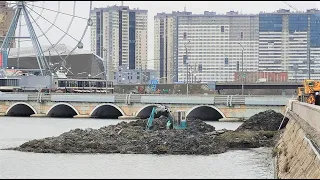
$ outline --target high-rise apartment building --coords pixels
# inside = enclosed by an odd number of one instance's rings
[[[105,8],[96,8],[91,12],[91,16],[93,24],[91,27],[91,50],[101,57],[105,59],[108,73],[108,79],[110,80],[114,79],[114,73],[119,66],[126,66],[130,69],[147,69],[147,55],[148,51],[147,44],[147,27],[148,29],[147,20],[147,10],[131,9],[127,6],[112,6]]]
[[[280,72],[284,72],[288,73],[288,81],[301,80],[308,78],[309,66],[310,61],[310,74],[312,79],[320,79],[320,11],[315,9],[311,9],[304,12],[291,12],[288,10],[281,9],[275,12],[269,13],[262,12],[255,15],[243,15],[233,11],[228,12],[224,15],[218,15],[214,12],[205,11],[204,14],[193,14],[190,12],[173,12],[169,14],[163,13],[159,13],[154,17],[155,25],[154,29],[155,35],[155,69],[159,74],[160,77],[167,77],[168,82],[187,82],[234,81],[234,73],[242,70],[242,50],[243,48],[244,73],[257,71]],[[187,65],[189,69],[189,73],[187,76]]]
[[[178,78],[178,38],[178,17],[181,15],[190,15],[190,12],[172,12],[172,14],[158,13],[154,18],[154,68],[157,73],[157,77],[161,77],[161,82],[169,83],[176,82]]]
[[[236,12],[231,11],[223,15],[218,15],[214,12],[205,11],[204,14],[193,14],[190,12],[174,12],[170,14],[163,13],[155,15],[155,68],[159,73],[160,77],[165,77],[169,80],[181,82],[191,82],[230,81],[234,80],[233,72],[241,70],[242,52],[244,47],[244,71],[258,71],[259,29],[259,15],[241,15]],[[187,76],[187,65],[190,73]]]
[[[288,72],[289,80],[302,80],[308,78],[308,64],[310,59],[310,73],[312,79],[320,79],[320,11],[314,9],[308,10],[305,12],[291,12],[288,10],[281,9],[272,13],[259,13],[259,70],[263,71],[284,72]]]
[[[14,13],[14,9],[12,7],[8,7],[8,5],[7,1],[0,1],[0,36],[3,36],[1,37],[0,38],[0,45],[1,45],[9,29],[11,22],[13,18]],[[10,46],[12,48],[16,47],[15,46],[15,42],[14,40]]]

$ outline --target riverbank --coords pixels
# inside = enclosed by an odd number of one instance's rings
[[[199,154],[203,155],[214,154],[219,154],[225,152],[229,149],[238,148],[272,147],[276,142],[275,138],[277,133],[276,129],[278,128],[282,120],[283,116],[279,113],[272,111],[266,111],[251,117],[245,122],[235,131],[227,130],[217,130],[212,126],[200,120],[187,120],[187,130],[166,130],[166,119],[163,118],[155,119],[153,126],[150,131],[145,131],[146,120],[139,120],[128,122],[121,122],[115,125],[111,125],[97,129],[75,129],[64,133],[59,136],[30,141],[25,143],[18,147],[9,149],[27,152],[46,153],[112,153],[135,154]]]

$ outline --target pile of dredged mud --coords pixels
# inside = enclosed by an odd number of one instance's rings
[[[274,145],[274,138],[283,117],[273,111],[265,111],[255,115],[241,125],[236,131],[226,130],[217,130],[212,126],[198,119],[192,120],[187,120],[187,128],[183,130],[170,129],[166,129],[167,118],[163,117],[155,119],[150,130],[146,130],[147,119],[128,122],[121,122],[115,125],[104,126],[99,129],[75,129],[64,133],[59,136],[29,141],[18,147],[12,149],[21,151],[41,153],[119,153],[142,154],[202,154],[202,155],[223,153],[232,148],[254,148]]]

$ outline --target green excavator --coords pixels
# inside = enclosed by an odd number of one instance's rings
[[[148,119],[148,121],[146,126],[146,130],[150,130],[152,126],[153,120],[155,119],[155,115],[165,116],[167,119],[166,129],[186,129],[187,126],[185,114],[185,111],[180,110],[176,112],[175,117],[172,114],[172,113],[167,106],[163,105],[159,105],[155,107],[154,106]]]

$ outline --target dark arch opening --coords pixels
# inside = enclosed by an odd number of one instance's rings
[[[11,107],[7,113],[7,116],[14,116],[23,117],[27,117],[31,115],[37,113],[33,111],[28,105],[22,104],[16,104],[18,105],[14,105],[12,108]]]
[[[92,112],[91,117],[94,118],[113,119],[118,119],[119,116],[123,116],[123,115],[117,108],[110,105],[103,105],[99,107]]]
[[[201,106],[194,109],[187,115],[187,119],[200,119],[204,121],[219,121],[219,119],[223,118],[222,114],[221,114],[215,109],[211,107],[205,106]]]
[[[55,106],[48,112],[48,114],[47,115],[51,117],[57,117],[66,118],[70,118],[76,115],[77,115],[77,111],[76,113],[75,110],[69,106],[64,104],[59,104]]]
[[[139,112],[138,111],[137,117],[142,118],[140,119],[144,119],[149,118],[152,111],[153,107],[158,107],[155,105],[152,105],[148,106],[144,108]],[[159,118],[161,115],[162,114],[155,114],[155,118]]]

